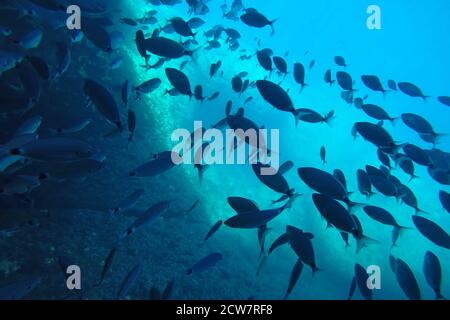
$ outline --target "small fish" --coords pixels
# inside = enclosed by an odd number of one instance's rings
[[[128,112],[128,132],[129,130],[128,143],[130,143],[131,142],[134,136],[136,125],[136,116],[134,111],[130,109]]]
[[[102,273],[99,281],[96,285],[97,287],[101,285],[102,284],[105,277],[112,264],[113,260],[117,250],[116,248],[113,248],[110,252],[106,258],[104,262]]]
[[[185,213],[189,213],[193,211],[199,203],[201,201],[197,199],[192,205],[190,208],[185,211]]]
[[[291,274],[288,286],[284,299],[287,299],[290,294],[294,288],[298,280],[299,279],[303,269],[303,264],[300,258],[299,258],[295,264],[291,272]]]
[[[405,82],[400,82],[396,85],[398,85],[399,90],[403,92],[405,94],[412,97],[419,97],[423,99],[425,101],[430,97],[425,95],[424,95],[419,87],[411,83]]]
[[[217,232],[223,223],[223,221],[221,220],[219,220],[212,226],[210,230],[207,234],[204,240],[205,241],[206,241],[213,235]]]
[[[326,164],[327,163],[326,158],[326,148],[323,146],[321,146],[320,151],[320,157],[321,159],[323,164]]]
[[[24,298],[30,293],[39,285],[41,281],[41,277],[31,276],[6,285],[2,285],[0,288],[0,300],[19,300]]]
[[[438,258],[435,254],[430,251],[427,251],[424,256],[423,271],[427,282],[434,291],[436,296],[436,300],[441,299],[447,300],[442,296],[441,291],[441,283],[442,271],[440,262]]]
[[[357,277],[353,276],[350,286],[348,295],[347,300],[351,300],[355,291],[356,287],[356,278]]]
[[[395,265],[395,272],[397,280],[401,288],[407,297],[411,300],[421,300],[421,296],[420,289],[418,285],[417,281],[410,267],[401,259],[397,258]]]
[[[139,263],[131,269],[122,283],[116,298],[118,300],[122,300],[127,295],[130,290],[135,284],[143,270],[143,264]]]
[[[419,232],[429,240],[435,244],[446,249],[450,249],[450,237],[448,233],[437,224],[435,222],[420,216],[416,215],[412,216],[413,222]]]
[[[223,257],[221,253],[217,252],[213,253],[212,253],[201,259],[197,262],[190,268],[187,270],[186,274],[189,275],[196,274],[204,271],[212,267],[216,266],[217,263],[223,259]]]
[[[40,29],[34,29],[16,40],[14,41],[19,45],[24,49],[27,50],[33,49],[39,46],[43,37],[43,31]]]
[[[110,215],[111,214],[117,214],[121,212],[125,211],[135,206],[139,199],[144,195],[145,191],[144,189],[137,189],[132,193],[122,200],[120,201],[116,207],[109,210]]]

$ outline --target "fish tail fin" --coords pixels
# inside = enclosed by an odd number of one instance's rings
[[[381,243],[377,240],[371,238],[364,235],[362,235],[362,237],[358,239],[357,240],[357,244],[356,253],[359,253],[361,249],[368,246],[369,245],[373,244],[377,244]]]
[[[422,98],[424,102],[427,102],[430,97],[431,99],[431,96],[429,96],[423,95]]]
[[[198,176],[200,184],[202,184],[204,173],[203,167],[200,165],[198,168]]]
[[[418,179],[420,177],[414,174],[413,173],[408,181],[408,183],[415,179]]]
[[[353,202],[349,200],[348,201],[348,208],[350,213],[354,213],[355,212],[359,209],[367,205],[363,203]]]
[[[305,83],[303,83],[302,85],[301,83],[300,93],[302,93],[305,87],[308,87],[309,85]]]
[[[447,133],[435,133],[435,143],[433,144],[437,145],[435,144],[440,144],[442,142],[442,138],[449,136],[449,134]]]
[[[204,47],[202,46],[200,46],[194,49],[195,50],[186,51],[187,55],[195,62],[197,62],[197,53],[200,52],[198,51]]]
[[[400,119],[400,117],[396,117],[389,119],[393,126],[395,127]]]
[[[293,111],[293,113],[295,121],[295,126],[298,127],[299,117],[300,111],[301,110],[297,109]]]
[[[415,215],[422,214],[427,214],[428,216],[429,212],[427,212],[417,207],[413,208],[415,209]]]
[[[405,231],[409,231],[414,230],[413,228],[401,226],[402,225],[396,225],[395,227],[394,225],[394,230],[395,228],[398,232],[398,237],[402,236],[403,235]],[[394,247],[396,247],[396,243],[394,242],[391,247],[391,249]]]
[[[325,116],[323,119],[324,122],[331,127],[332,127],[333,120],[335,117],[334,110],[332,110],[326,115]]]
[[[271,35],[272,37],[275,33],[275,30],[273,24],[274,26],[274,23],[279,19],[277,18],[272,20],[269,22],[269,26],[270,25],[272,30]]]
[[[318,267],[315,265],[313,265],[312,268],[312,277],[314,277],[317,272],[322,272],[326,270],[324,269],[322,269]]]

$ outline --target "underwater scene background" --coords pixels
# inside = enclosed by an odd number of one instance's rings
[[[0,143],[2,152],[0,210],[0,291],[5,298],[50,299],[146,299],[158,297],[169,282],[173,285],[169,299],[283,299],[298,257],[288,244],[267,255],[267,248],[291,225],[313,234],[312,242],[316,264],[321,270],[313,275],[306,264],[288,299],[347,299],[357,263],[364,267],[375,265],[381,269],[381,289],[373,290],[373,299],[407,299],[389,262],[390,255],[407,263],[417,281],[423,299],[434,299],[436,295],[427,280],[423,268],[425,252],[431,251],[438,257],[442,268],[441,295],[450,296],[448,231],[450,227],[449,215],[438,195],[442,191],[449,192],[449,106],[436,98],[450,95],[450,44],[448,40],[450,3],[446,0],[304,1],[289,0],[273,1],[244,0],[234,19],[222,13],[231,11],[233,1],[198,1],[210,9],[188,14],[190,1],[167,5],[141,0],[91,1],[107,8],[84,15],[85,1],[55,1],[0,1],[0,26],[11,29],[0,36],[2,64],[10,52],[17,53],[23,36],[36,29],[42,30],[43,36],[38,45],[22,50],[16,63],[30,65],[30,55],[42,58],[50,68],[49,80],[39,79],[40,95],[27,110],[10,110],[11,90],[18,92],[26,86],[19,66],[3,64],[0,79]],[[227,201],[228,197],[242,197],[253,200],[261,210],[280,207],[271,203],[281,195],[260,182],[250,165],[215,165],[204,171],[201,183],[194,165],[181,165],[151,177],[132,177],[129,173],[159,153],[173,149],[172,132],[180,127],[192,131],[194,120],[201,120],[207,128],[226,117],[225,107],[231,99],[234,113],[243,106],[246,116],[260,127],[280,130],[280,162],[293,161],[294,169],[283,174],[289,186],[302,195],[287,209],[269,223],[262,259],[256,229],[237,229],[223,225],[205,242],[204,237],[218,220],[226,220],[236,214]],[[387,197],[376,191],[369,199],[358,191],[357,170],[381,165],[375,146],[360,136],[354,139],[352,129],[356,122],[379,122],[341,97],[342,87],[325,83],[324,74],[329,68],[335,80],[337,71],[346,71],[355,80],[353,96],[384,108],[393,118],[411,112],[423,116],[441,136],[435,145],[426,142],[400,119],[393,122],[384,121],[383,126],[399,144],[410,143],[426,150],[441,149],[447,166],[440,182],[432,178],[427,166],[415,164],[415,180],[402,170],[391,153],[392,174],[412,190],[419,202],[416,209],[403,203],[401,197]],[[355,212],[366,236],[377,240],[358,251],[352,235],[347,247],[337,229],[328,227],[312,200],[313,190],[300,179],[296,169],[301,167],[314,167],[330,173],[339,168],[345,175],[351,201],[384,208],[392,214],[400,226],[408,227],[392,248],[392,228],[369,217],[360,206]],[[24,154],[10,166],[3,164],[12,151],[10,143],[15,131],[26,120],[37,116],[43,117],[36,131],[40,139],[62,136],[86,141],[104,157],[93,168],[68,164],[64,161],[43,161]],[[146,70],[145,61],[136,48],[136,30],[142,30],[149,39],[156,28],[163,28],[160,35],[176,41],[193,39],[164,31],[171,18],[180,17],[187,21],[195,16],[205,21],[196,31],[195,43],[185,44],[194,54],[164,61],[163,67]],[[334,109],[335,116],[330,123],[295,122],[291,114],[272,107],[251,84],[241,95],[232,90],[231,79],[244,70],[250,82],[265,79],[272,81],[288,92],[295,108],[310,108],[323,115]],[[139,188],[146,190],[133,207],[143,211],[162,201],[169,201],[169,207],[164,214],[117,244],[122,234],[137,218],[129,215],[107,213]],[[65,6],[79,4],[82,12],[81,31],[87,18],[114,36],[114,46],[105,53],[90,39],[74,40],[74,32],[67,29]],[[85,78],[97,81],[110,91],[117,103],[125,131],[109,133],[115,128],[94,106],[87,106]],[[205,97],[220,91],[218,98],[203,103],[187,96],[164,94],[172,86],[165,73],[167,67],[178,69],[183,61],[187,61],[182,70],[193,87],[201,84]],[[287,62],[289,72],[286,76],[264,70],[258,62],[255,52],[267,47]],[[438,246],[417,230],[412,218],[416,214],[432,221],[444,230],[446,244]],[[127,107],[121,100],[122,85],[127,80],[134,87],[152,78],[160,78],[162,84],[149,94],[131,95]],[[240,21],[245,9],[255,8],[274,22],[273,27],[255,28]],[[80,266],[82,273],[82,291],[69,291],[66,285],[64,261]],[[387,79],[415,83],[429,99],[415,98],[398,90],[387,90]],[[55,76],[58,64],[54,44],[67,43],[72,57],[67,71]],[[216,42],[204,34],[219,25],[240,32],[237,48],[232,49],[229,37],[223,33]],[[197,261],[214,252],[221,253],[222,259],[202,272],[186,273]],[[371,30],[366,26],[367,8],[374,3],[381,9],[381,30]],[[362,83],[361,75],[378,75],[388,92],[373,92]],[[293,62],[305,65],[307,86],[301,91],[293,76]],[[126,127],[128,108],[136,114],[136,130],[130,144]],[[87,127],[60,134],[50,128],[68,128],[86,118],[93,119]],[[129,273],[137,265],[142,266],[134,282],[128,278],[130,289],[120,292]],[[101,284],[97,286],[107,257],[113,248],[117,250]],[[35,177],[48,174],[31,186],[17,182],[22,177]],[[210,65],[221,60],[221,70],[211,79]],[[33,285],[29,290],[18,285],[18,281],[31,278]],[[335,56],[345,57],[347,67],[337,66]],[[321,163],[320,146],[326,146],[326,163]],[[149,65],[156,63],[160,57],[150,52]],[[154,19],[142,20],[150,10],[155,10]],[[12,181],[15,187],[8,193],[6,185]],[[364,299],[357,289],[353,299]],[[120,65],[110,66],[119,57]]]

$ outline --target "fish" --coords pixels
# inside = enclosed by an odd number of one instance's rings
[[[276,239],[272,244],[268,251],[268,255],[269,255],[277,248],[285,244],[289,243],[289,235],[286,233],[284,233]]]
[[[41,43],[43,36],[43,32],[41,29],[37,28],[30,31],[14,41],[17,44],[24,49],[27,50],[33,49],[39,47]]]
[[[191,98],[193,95],[188,77],[182,72],[176,69],[172,68],[166,68],[165,71],[167,77],[172,85],[176,90],[182,94],[189,96]]]
[[[377,156],[381,163],[389,169],[392,169],[391,162],[390,164],[390,159],[387,154],[382,151],[383,150],[377,149]]]
[[[324,79],[325,83],[329,84],[331,87],[336,81],[337,80],[332,80],[332,74],[331,69],[329,69],[325,72],[324,77]]]
[[[314,193],[312,196],[313,202],[315,206],[326,221],[328,226],[332,226],[341,231],[342,232],[348,233],[356,235],[357,229],[355,223],[347,209],[337,201],[333,199],[322,194]]]
[[[175,284],[173,280],[169,281],[161,294],[161,300],[169,300],[171,298],[173,291],[174,286]]]
[[[438,99],[438,101],[442,104],[446,106],[450,106],[450,97],[448,96],[439,96]]]
[[[128,106],[128,103],[131,96],[132,88],[131,84],[129,80],[126,80],[123,84],[121,88],[121,99],[125,106]]]
[[[9,150],[3,150],[4,154],[7,154],[32,159],[46,161],[71,161],[85,159],[95,155],[97,152],[95,148],[86,142],[76,139],[61,137],[53,137],[51,138],[39,139],[25,144]],[[2,155],[2,148],[0,148],[0,155]]]
[[[109,122],[114,125],[120,130],[122,129],[122,125],[120,117],[120,113],[116,102],[111,92],[105,87],[101,84],[91,79],[85,79],[84,84],[84,92],[88,98],[90,102],[94,105],[99,113]]]
[[[388,80],[387,84],[390,90],[395,91],[397,91],[397,85],[395,81],[391,79],[389,80]]]
[[[264,50],[258,50],[256,53],[257,59],[260,65],[264,70],[269,71],[270,74],[273,70],[271,54],[272,56],[273,52],[271,50],[269,51],[266,49],[262,49]]]
[[[378,92],[382,92],[384,95],[387,91],[383,88],[383,86],[378,76],[372,75],[363,75],[362,74],[361,79],[365,86],[373,91]]]
[[[349,198],[347,192],[342,184],[332,175],[327,172],[311,167],[303,167],[298,169],[298,174],[301,180],[312,189],[329,197],[338,200],[345,202],[349,208],[357,206],[357,203],[352,202]]]
[[[305,70],[303,64],[299,63],[295,63],[294,65],[294,69],[293,76],[294,74],[294,79],[301,87],[301,91],[303,91],[304,87],[308,86],[309,85],[305,83]]]
[[[424,256],[423,271],[426,280],[429,285],[433,290],[435,294],[435,299],[437,300],[441,299],[446,300],[446,298],[442,296],[441,291],[441,283],[442,271],[440,262],[437,256],[431,251],[427,251]]]
[[[139,23],[134,20],[135,19],[124,17],[126,18],[120,18],[120,21],[124,24],[131,26],[137,26],[138,24]]]
[[[125,297],[131,289],[133,287],[140,276],[143,270],[143,266],[142,263],[139,263],[133,267],[129,272],[123,281],[116,297],[116,300],[121,300],[125,298]]]
[[[339,169],[335,169],[333,172],[333,176],[344,186],[345,190],[347,190],[347,181],[345,177],[345,175],[343,171]],[[348,191],[347,192],[348,194]]]
[[[214,63],[211,64],[210,69],[210,78],[213,78],[221,67],[222,66],[222,62],[220,59],[218,62]]]
[[[410,178],[408,182],[410,182],[414,179],[419,177],[415,175],[415,170],[413,162],[408,158],[406,156],[404,159],[400,159],[398,162],[400,167],[406,174],[410,175]]]
[[[314,236],[310,233],[305,232],[295,227],[289,225],[285,228],[289,238],[289,243],[291,247],[301,260],[305,264],[311,267],[313,275],[317,272],[322,270],[317,267],[315,260],[315,256],[314,251],[312,244],[312,240]]]
[[[112,41],[111,37],[109,33],[105,28],[105,27],[98,23],[94,20],[88,19],[84,19],[83,28],[83,32],[86,38],[98,49],[103,52],[110,54],[112,51]]]
[[[229,204],[237,214],[242,214],[254,212],[259,210],[258,206],[252,201],[248,199],[241,197],[228,197],[227,200]]]
[[[342,71],[338,71],[336,75],[336,78],[339,85],[342,89],[346,91],[351,92],[355,91],[353,87],[353,80],[351,76],[351,75],[346,72]]]
[[[287,206],[284,206],[279,208],[266,210],[259,210],[255,211],[247,212],[243,214],[238,214],[228,219],[223,223],[230,228],[250,229],[262,227],[282,213]]]
[[[42,278],[38,276],[29,276],[16,281],[9,284],[3,285],[0,288],[0,300],[19,300],[24,298],[33,291],[36,287],[40,285]]]
[[[217,263],[224,259],[222,254],[218,252],[215,252],[208,255],[201,259],[186,271],[187,276],[188,275],[197,274],[217,265]]]
[[[206,241],[213,235],[217,232],[223,223],[223,221],[222,220],[218,220],[211,228],[207,234],[204,240],[205,241]]]
[[[365,268],[360,265],[360,264],[356,263],[354,269],[354,277],[356,281],[356,284],[362,296],[367,300],[372,300],[373,296],[372,292],[373,291],[368,288],[367,283],[369,276],[367,273]]]
[[[367,196],[365,197],[369,198],[374,194],[375,194],[371,189],[372,185],[370,181],[370,178],[366,171],[358,168],[357,173],[358,188],[361,194]]]
[[[279,193],[287,195],[289,197],[293,196],[294,191],[289,185],[287,181],[283,175],[279,171],[271,175],[262,174],[262,167],[271,170],[276,170],[267,165],[264,165],[260,163],[252,164],[252,169],[259,180],[268,187],[273,190]]]
[[[351,300],[355,291],[356,287],[356,277],[354,276],[353,275],[352,280],[350,286],[348,295],[347,300]]]
[[[432,165],[432,164],[431,160],[426,152],[421,148],[415,145],[411,144],[405,144],[402,149],[409,158],[416,163],[420,165],[427,166],[427,167]]]
[[[153,78],[146,81],[145,81],[134,88],[135,91],[138,96],[145,94],[149,94],[153,92],[159,88],[162,82],[159,78]]]
[[[400,146],[395,143],[392,137],[384,128],[372,123],[364,122],[357,122],[354,126],[355,130],[366,140],[370,142],[380,149],[384,152],[390,154],[394,153],[398,150]]]
[[[121,241],[128,237],[139,229],[148,224],[152,222],[165,213],[169,209],[170,201],[162,201],[157,203],[148,209],[130,225],[120,237],[120,241]]]
[[[287,112],[292,113],[297,123],[298,111],[294,107],[292,102],[286,91],[276,84],[270,81],[266,80],[257,80],[256,83],[257,88],[263,99],[277,109],[283,111]]]
[[[441,203],[443,207],[447,212],[448,213],[450,213],[450,194],[446,192],[443,190],[442,189],[439,193],[439,198]]]
[[[199,203],[201,201],[197,199],[190,208],[185,211],[185,213],[189,213],[193,211]]]
[[[296,119],[300,120],[304,122],[313,123],[325,123],[331,126],[332,122],[334,118],[335,114],[334,110],[329,111],[328,113],[322,116],[322,115],[315,111],[311,109],[305,108],[300,108],[295,110],[296,115]]]
[[[246,8],[244,14],[240,16],[241,21],[245,24],[252,27],[257,28],[263,28],[266,26],[270,26],[272,30],[272,36],[275,32],[273,25],[277,19],[272,20],[268,20],[265,16],[253,8]]]
[[[421,296],[420,289],[418,285],[417,281],[410,267],[401,259],[397,258],[395,262],[395,272],[397,280],[401,288],[407,297],[411,300],[421,300]]]
[[[430,97],[423,94],[420,88],[413,84],[408,82],[398,82],[397,85],[399,90],[405,94],[411,97],[420,97],[425,101]]]
[[[219,97],[220,93],[220,91],[218,91],[214,92],[210,97],[209,96],[207,100],[210,101],[214,100]]]
[[[285,60],[281,57],[277,56],[274,56],[273,59],[274,64],[280,73],[281,74],[285,75],[288,73],[287,68],[287,64]]]
[[[372,104],[362,104],[361,108],[367,115],[377,120],[387,120],[391,122],[394,125],[398,118],[391,117],[384,109],[376,105]]]
[[[236,76],[232,78],[232,87],[233,91],[240,94],[242,91],[243,83],[242,79],[238,76]]]
[[[191,37],[195,39],[195,35],[192,30],[188,22],[184,21],[181,17],[175,17],[169,20],[169,21],[177,34],[181,36],[187,37]]]
[[[176,59],[181,58],[185,56],[189,56],[192,57],[195,51],[185,49],[182,45],[175,41],[168,38],[157,36],[153,36],[153,37],[145,39],[143,43],[143,48],[147,51],[155,55],[166,58],[172,59]]]
[[[392,215],[391,213],[384,209],[379,207],[373,206],[367,206],[363,209],[367,215],[376,221],[386,225],[393,226],[394,230],[395,230],[393,240],[394,240],[392,246],[395,246],[396,242],[396,241],[402,232],[409,229],[398,224],[396,220]]]
[[[39,115],[38,115],[23,121],[20,125],[14,132],[13,136],[15,137],[19,137],[24,135],[33,134],[39,129],[42,123],[43,118]]]
[[[334,59],[334,63],[335,61],[336,65],[343,67],[346,67],[347,65],[344,58],[341,56],[335,56]]]
[[[288,297],[291,293],[299,279],[301,275],[303,268],[303,264],[301,259],[299,257],[294,265],[293,269],[292,269],[290,278],[288,286],[284,299],[287,299]]]
[[[326,148],[323,146],[321,146],[320,151],[320,157],[321,159],[323,164],[326,164],[327,163],[326,158]]]
[[[134,111],[130,109],[128,112],[128,132],[129,130],[128,143],[130,143],[131,142],[134,136],[136,124],[136,116]]]
[[[104,263],[101,276],[99,282],[94,286],[100,286],[103,282],[106,275],[112,264],[114,258],[117,251],[117,248],[114,247],[109,253],[104,262]]]
[[[448,249],[450,249],[450,237],[448,233],[436,223],[430,220],[415,214],[412,218],[414,224],[420,233],[426,238],[438,246]]]
[[[119,202],[117,206],[111,209],[109,209],[109,214],[117,214],[127,210],[135,206],[136,204],[139,200],[144,194],[145,193],[145,189],[136,189],[134,192],[129,195]]]

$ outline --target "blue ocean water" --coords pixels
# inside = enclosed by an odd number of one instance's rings
[[[198,16],[206,22],[198,30],[195,56],[166,61],[161,69],[145,71],[144,61],[136,49],[135,32],[143,25],[131,26],[120,22],[120,18],[141,19],[149,10],[156,9],[157,23],[147,25],[146,38],[159,26],[163,27],[173,17],[190,18],[186,2],[172,6],[154,6],[144,1],[107,1],[108,12],[99,16],[114,22],[105,29],[122,33],[123,40],[118,48],[109,53],[102,52],[87,39],[70,45],[72,62],[67,72],[57,79],[41,83],[43,90],[37,105],[24,114],[6,114],[2,120],[2,145],[6,145],[12,133],[24,119],[39,115],[44,119],[38,131],[40,137],[51,137],[48,128],[64,127],[83,116],[93,116],[93,122],[85,129],[70,135],[94,145],[106,157],[101,170],[68,178],[64,174],[66,167],[61,167],[61,178],[49,179],[25,194],[1,195],[3,235],[0,239],[0,285],[32,275],[42,280],[26,297],[33,299],[78,298],[77,292],[69,292],[59,261],[63,256],[82,269],[82,297],[88,299],[114,299],[129,271],[140,262],[143,270],[126,295],[126,299],[148,299],[152,286],[162,290],[170,280],[174,283],[171,299],[283,299],[297,257],[288,244],[268,255],[257,276],[260,252],[256,230],[233,229],[224,225],[206,243],[203,239],[215,222],[236,215],[226,200],[230,196],[250,198],[262,209],[269,209],[280,196],[257,179],[250,165],[216,165],[206,169],[201,184],[194,166],[182,165],[154,177],[142,178],[130,177],[129,172],[152,158],[153,154],[172,149],[171,133],[180,127],[193,131],[194,120],[202,120],[207,128],[224,118],[227,101],[233,100],[233,112],[244,105],[246,116],[264,128],[280,130],[280,161],[293,161],[295,168],[284,175],[290,186],[301,195],[291,208],[269,223],[265,243],[266,249],[291,225],[311,233],[316,262],[321,271],[312,276],[311,269],[306,265],[289,299],[346,299],[356,264],[380,266],[382,288],[373,292],[373,299],[407,299],[388,263],[390,254],[407,262],[417,280],[423,299],[434,299],[435,295],[426,280],[423,270],[424,254],[429,250],[438,256],[442,266],[441,294],[449,297],[449,249],[435,245],[416,230],[412,220],[415,210],[392,197],[385,197],[379,193],[368,199],[357,191],[356,171],[368,165],[380,166],[375,146],[359,137],[354,140],[350,132],[357,121],[378,122],[341,98],[341,87],[324,83],[324,72],[331,68],[334,80],[336,71],[343,70],[352,75],[358,90],[354,94],[382,107],[394,118],[408,112],[421,115],[429,121],[437,133],[449,133],[450,109],[435,98],[449,95],[450,44],[446,36],[450,23],[446,17],[450,4],[446,0],[424,1],[297,1],[293,0],[269,1],[243,0],[245,8],[255,8],[275,22],[273,36],[269,27],[258,29],[224,18],[220,7],[225,1],[208,1],[209,13]],[[327,227],[311,199],[312,190],[297,175],[298,167],[313,167],[330,172],[339,168],[345,174],[352,201],[381,207],[389,211],[400,225],[412,228],[400,236],[396,246],[391,249],[391,227],[375,222],[360,209],[356,213],[367,236],[378,241],[356,252],[356,241],[351,237],[347,248],[338,231]],[[86,105],[83,83],[88,76],[110,89],[119,104],[121,84],[126,80],[135,85],[154,77],[163,80],[160,88],[138,101],[132,96],[128,107],[136,112],[136,134],[129,145],[125,133],[104,137],[114,127]],[[330,125],[300,122],[297,127],[291,114],[277,110],[264,101],[255,87],[238,96],[231,88],[231,78],[243,71],[248,72],[250,81],[269,79],[287,90],[295,108],[310,108],[322,114],[334,109],[335,117]],[[143,211],[160,201],[170,201],[170,207],[163,217],[142,228],[118,245],[116,254],[101,286],[95,287],[100,277],[105,259],[124,231],[136,219],[119,214],[111,216],[106,212],[140,187],[146,190],[135,206]],[[397,167],[390,172],[415,193],[423,216],[449,231],[448,215],[438,198],[440,190],[450,192],[449,187],[432,179],[424,166],[415,164],[417,178],[408,183],[409,176]],[[52,66],[55,41],[67,41],[70,33],[64,26],[56,29],[42,16],[49,13],[38,6],[36,16],[22,17],[24,24],[11,23],[12,31],[22,32],[23,25],[39,26],[45,31],[41,44],[27,53],[46,58]],[[207,96],[220,90],[218,99],[201,103],[185,96],[162,95],[171,86],[164,71],[166,67],[179,68],[182,61],[188,61],[183,70],[193,87],[200,84]],[[389,79],[414,83],[430,98],[425,102],[397,91],[383,94],[369,90],[361,81],[362,74],[375,74],[385,83]],[[241,35],[238,51],[232,51],[222,37],[220,48],[208,50],[204,33],[217,25],[237,29]],[[286,78],[263,70],[254,55],[261,48],[271,48],[275,55],[286,56],[289,72]],[[412,143],[427,150],[433,148],[400,120],[393,125],[387,121],[383,126],[398,143]],[[187,269],[211,252],[221,252],[223,259],[204,272],[185,275]],[[366,25],[368,7],[374,4],[381,8],[381,30],[369,30]],[[301,93],[291,74],[294,61],[305,65],[307,86]],[[9,70],[0,77],[2,83],[16,86],[19,82],[14,70]],[[223,76],[209,77],[210,64],[222,60]],[[108,70],[109,63],[116,57],[123,58],[123,65],[117,70]],[[450,138],[444,135],[436,148],[448,153]],[[344,69],[334,63],[334,56],[344,56],[348,66]],[[320,146],[327,146],[327,163],[323,165],[319,155]],[[5,1],[14,9],[19,4],[30,5],[28,1]],[[120,103],[121,118],[126,119],[127,109]],[[31,218],[39,221],[38,228],[27,224]],[[253,58],[241,61],[242,50]],[[165,34],[169,38],[179,42],[179,35]],[[156,55],[150,55],[151,65],[159,59]],[[8,39],[1,39],[4,46],[10,49]],[[187,211],[197,199],[199,204],[191,211]],[[353,299],[363,299],[357,289]],[[66,14],[58,14],[57,20],[65,19]],[[255,99],[243,105],[249,95]]]

